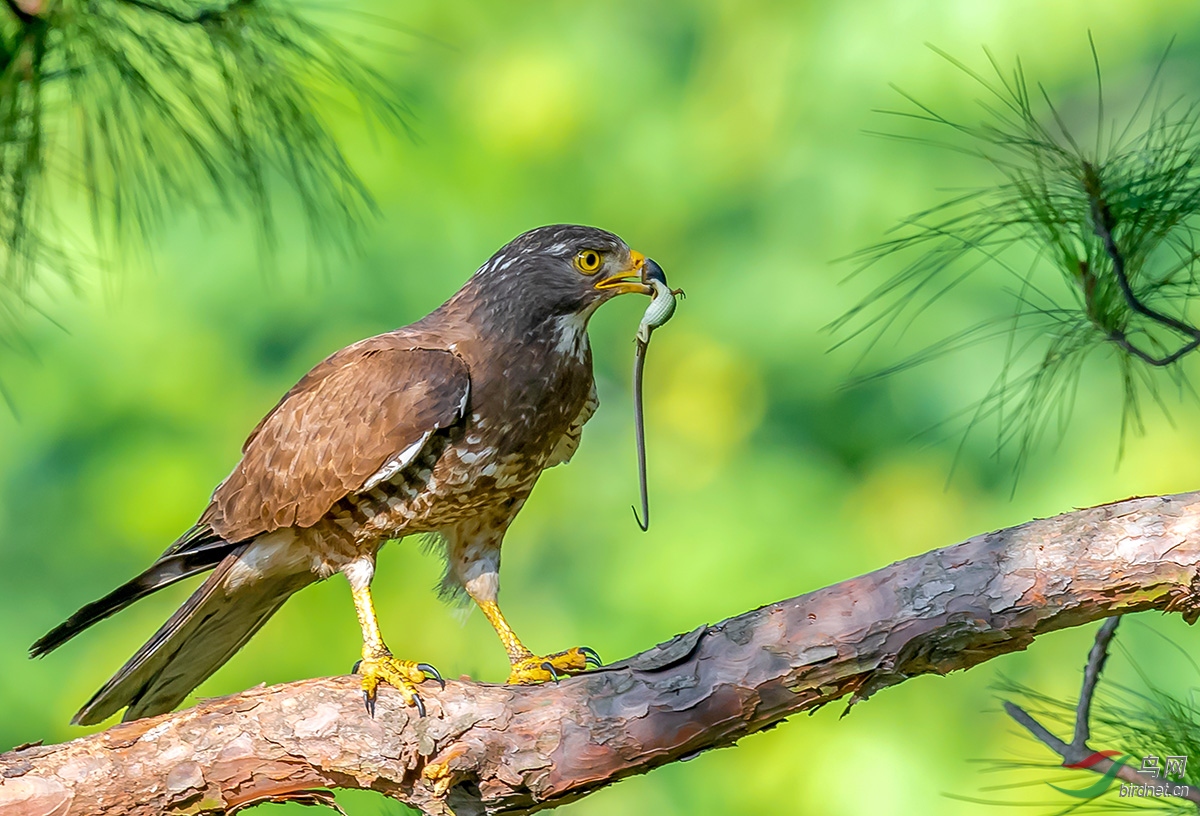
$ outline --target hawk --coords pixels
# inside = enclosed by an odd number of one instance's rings
[[[510,659],[509,683],[539,683],[600,663],[594,652],[584,647],[535,656],[514,633],[497,605],[501,546],[505,532],[526,501],[543,470],[570,460],[598,404],[587,327],[597,307],[621,293],[653,294],[644,270],[657,267],[610,232],[585,226],[553,225],[525,232],[500,249],[444,305],[409,326],[357,342],[331,355],[306,374],[250,433],[237,466],[215,490],[200,519],[141,574],[77,612],[30,647],[32,657],[44,655],[83,630],[155,591],[195,574],[211,571],[202,585],[73,718],[73,724],[96,724],[125,707],[125,721],[170,711],[235,653],[295,591],[340,571],[350,584],[363,639],[359,672],[368,709],[372,711],[379,682],[396,687],[407,704],[423,709],[415,686],[439,675],[430,665],[393,658],[380,632],[370,592],[377,555],[384,542],[419,533],[433,533],[444,548],[446,567],[442,589],[449,594],[466,592],[493,625]]]

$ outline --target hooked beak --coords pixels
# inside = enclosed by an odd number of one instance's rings
[[[642,253],[631,250],[629,267],[625,271],[601,280],[594,285],[594,289],[602,291],[612,291],[618,294],[637,293],[649,296],[654,295],[654,289],[643,281],[646,258]]]

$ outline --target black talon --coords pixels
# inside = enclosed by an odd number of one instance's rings
[[[555,668],[549,661],[541,663],[541,667],[550,673],[554,682],[558,683],[560,678]]]
[[[375,714],[375,697],[371,693],[364,689],[363,694],[366,708],[370,717],[374,720]]]
[[[603,666],[603,662],[597,652],[589,647],[584,646],[577,649],[585,656],[585,664],[597,667]]]
[[[443,690],[446,685],[444,680],[436,668],[429,664],[425,663],[418,663],[415,667],[419,670],[430,676],[438,682]]]
[[[420,696],[414,693],[414,702],[419,714],[422,718],[426,716],[426,711]]]
[[[351,674],[358,674],[359,669],[363,661],[364,660],[360,659],[355,662],[351,670]]]

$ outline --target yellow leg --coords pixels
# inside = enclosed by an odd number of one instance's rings
[[[595,651],[586,647],[578,647],[554,654],[542,656],[535,655],[523,645],[508,623],[494,600],[482,600],[477,602],[485,616],[495,629],[509,657],[511,668],[507,683],[512,684],[531,684],[543,682],[586,670],[589,665],[602,665]]]
[[[440,682],[441,678],[437,671],[428,664],[397,660],[391,654],[381,636],[369,586],[352,587],[353,598],[363,637],[362,660],[357,664],[356,672],[362,676],[362,687],[368,711],[374,716],[377,689],[380,682],[385,682],[395,688],[407,704],[416,706],[421,716],[425,714],[424,706],[414,687],[431,676]]]
[[[479,606],[487,619],[494,627],[512,663],[532,656],[532,652],[523,645],[504,617],[496,601],[479,601]]]

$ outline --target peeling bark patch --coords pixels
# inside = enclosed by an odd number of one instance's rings
[[[295,736],[300,738],[324,737],[336,732],[340,711],[338,707],[328,703],[322,703],[317,706],[312,715],[298,721],[294,727]]]
[[[170,770],[166,776],[165,785],[168,791],[177,794],[192,789],[203,789],[205,785],[203,771],[198,763],[190,761],[180,763]]]
[[[684,661],[692,654],[710,627],[702,626],[690,632],[681,634],[629,659],[605,666],[601,671],[615,670],[630,668],[642,671],[658,671]]]
[[[823,645],[817,644],[805,648],[801,648],[795,657],[795,662],[792,664],[798,668],[812,665],[834,659],[839,655],[839,651],[837,647],[832,645]]]
[[[5,813],[14,816],[57,816],[68,813],[73,793],[65,786],[53,780],[33,776],[19,779],[0,779],[0,803]]]

